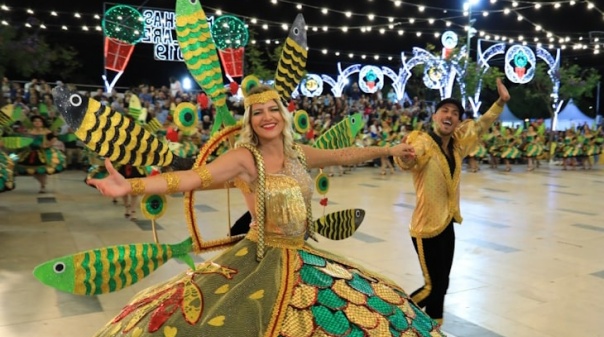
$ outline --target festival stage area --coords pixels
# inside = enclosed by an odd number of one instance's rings
[[[478,173],[464,172],[462,176],[462,213],[465,219],[463,225],[456,226],[457,246],[450,287],[446,301],[444,331],[452,336],[475,337],[509,336],[526,337],[601,336],[601,316],[604,311],[604,232],[602,199],[604,195],[604,172],[601,165],[594,170],[562,171],[559,166],[543,167],[529,174],[524,166],[515,165],[511,173],[484,168]],[[69,171],[49,177],[48,194],[38,194],[38,186],[32,177],[16,177],[17,188],[0,196],[0,337],[43,336],[79,337],[90,336],[116,314],[131,296],[145,287],[164,280],[185,269],[186,265],[172,260],[138,284],[116,293],[93,297],[84,297],[63,293],[41,284],[31,274],[35,266],[50,259],[90,249],[112,245],[153,241],[150,220],[144,220],[139,209],[137,222],[126,220],[121,199],[117,206],[83,183],[85,172]],[[415,197],[409,172],[381,176],[379,168],[357,168],[350,174],[332,178],[327,212],[355,207],[367,210],[365,221],[352,238],[336,243],[323,238],[317,247],[334,251],[388,276],[410,292],[422,283],[421,271],[407,231]],[[202,234],[209,239],[224,236],[227,230],[227,191],[196,192],[196,203]],[[158,222],[160,242],[178,243],[187,236],[182,196],[168,196],[168,210]],[[230,190],[232,222],[244,212],[244,203],[238,191]],[[316,217],[323,213],[316,196],[313,207]],[[196,257],[197,261],[207,260],[217,253]]]

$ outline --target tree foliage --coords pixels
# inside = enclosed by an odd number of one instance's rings
[[[511,89],[510,93],[513,98],[509,103],[510,109],[516,113],[518,118],[549,118],[553,116],[554,112],[552,92],[553,87],[553,83],[548,71],[548,66],[542,62],[538,62],[535,69],[535,77],[529,82]],[[600,80],[600,76],[596,70],[592,68],[583,68],[575,64],[570,65],[562,65],[553,77],[560,80],[559,99],[568,102],[569,98],[577,102],[593,97],[594,90]],[[594,117],[595,112],[592,112],[590,117]]]
[[[73,48],[60,45],[51,45],[40,32],[31,33],[24,31],[20,31],[10,26],[0,26],[0,76],[4,76],[8,75],[23,78],[28,78],[34,76],[40,76],[50,74],[57,76],[63,79],[68,78],[78,70],[81,66],[76,59],[77,52]]]
[[[277,67],[278,61],[281,55],[283,45],[281,44],[273,48],[269,47],[272,45],[256,43],[256,44],[251,43],[246,46],[245,55],[245,75],[254,74],[261,80],[265,81],[274,79],[275,72]],[[250,37],[250,41],[254,40],[257,34],[252,30],[249,31]]]

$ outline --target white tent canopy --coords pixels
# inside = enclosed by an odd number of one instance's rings
[[[570,99],[565,107],[559,112],[557,121],[556,130],[565,130],[572,127],[577,127],[582,125],[586,123],[591,126],[595,120],[589,117],[582,112],[580,110],[574,103],[572,99]]]
[[[504,126],[514,127],[519,125],[523,123],[523,120],[518,118],[512,113],[507,104],[505,105],[504,106],[503,111],[499,117],[500,123]]]

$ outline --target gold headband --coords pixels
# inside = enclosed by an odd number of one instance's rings
[[[244,105],[245,109],[246,109],[252,105],[255,104],[261,103],[265,103],[271,100],[275,100],[278,102],[280,98],[280,97],[277,91],[273,90],[269,90],[264,92],[250,95],[244,98]]]

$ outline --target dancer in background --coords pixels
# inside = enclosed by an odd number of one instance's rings
[[[47,176],[53,174],[61,172],[65,169],[66,162],[65,155],[60,151],[53,147],[56,137],[47,127],[45,119],[38,115],[31,116],[32,127],[28,130],[26,135],[34,138],[33,142],[30,147],[23,150],[18,153],[17,172],[21,175],[29,175],[33,177],[37,180],[40,186],[39,193],[46,193],[47,180]]]

